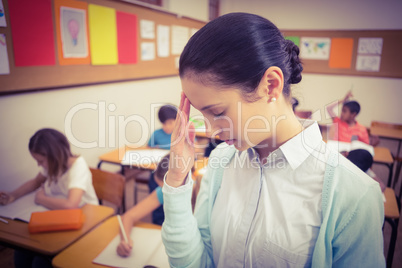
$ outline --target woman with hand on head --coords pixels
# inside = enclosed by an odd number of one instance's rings
[[[162,229],[162,236],[171,266],[176,267],[378,267],[384,267],[382,227],[384,218],[382,196],[378,184],[338,153],[329,149],[323,141],[317,123],[309,120],[299,122],[292,110],[290,85],[301,81],[302,66],[298,56],[300,50],[291,41],[285,40],[276,26],[260,16],[243,13],[231,13],[213,20],[193,35],[181,54],[179,69],[183,92],[171,144],[170,167],[163,186],[165,219]],[[194,160],[194,132],[188,121],[191,105],[204,115],[209,136],[217,135],[226,142],[221,144],[210,155],[207,170],[203,178],[197,200],[194,216],[191,211],[191,197],[192,181],[188,175]]]

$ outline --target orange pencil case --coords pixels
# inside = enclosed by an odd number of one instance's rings
[[[81,209],[66,209],[62,210],[53,210],[42,212],[32,212],[30,220],[28,224],[28,229],[30,233],[35,233],[56,231],[69,230],[74,230],[79,229],[82,227],[84,220],[84,215]]]

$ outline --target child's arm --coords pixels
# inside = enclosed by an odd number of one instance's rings
[[[44,189],[40,189],[36,194],[35,201],[36,203],[44,206],[50,209],[67,209],[78,208],[82,198],[84,191],[81,189],[77,188],[73,188],[69,190],[67,199],[58,198],[47,196],[44,191]]]
[[[37,189],[46,181],[46,177],[44,176],[40,173],[38,173],[38,174],[35,178],[28,181],[23,184],[12,192],[0,192],[0,204],[2,205],[6,205],[23,196]]]
[[[354,96],[353,95],[351,91],[349,91],[342,100],[340,100],[330,104],[326,107],[327,109],[327,111],[331,118],[334,118],[338,116],[334,111],[334,108],[338,106],[340,102],[342,104],[348,101],[350,97]]]
[[[129,210],[123,215],[122,220],[124,228],[129,240],[129,244],[126,243],[121,234],[121,239],[120,243],[117,248],[117,252],[120,256],[125,257],[130,255],[133,241],[130,238],[131,229],[136,222],[153,211],[161,205],[161,204],[158,198],[156,190],[155,189],[152,193],[135,206]]]

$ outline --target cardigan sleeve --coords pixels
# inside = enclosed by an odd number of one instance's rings
[[[196,217],[192,214],[191,199],[191,188],[184,192],[173,193],[163,188],[164,200],[164,206],[165,220],[162,226],[162,239],[165,246],[169,261],[171,267],[214,267],[213,263],[212,250],[209,231],[209,202],[211,173],[208,169],[202,180],[201,187],[197,199],[195,211]]]
[[[382,197],[380,189],[377,184],[372,184],[364,195],[357,202],[354,212],[348,222],[343,226],[339,226],[339,228],[335,233],[333,244],[333,267],[385,267],[385,260],[383,252],[383,238],[382,229],[384,217],[384,209]]]

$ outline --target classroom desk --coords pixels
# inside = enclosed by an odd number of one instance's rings
[[[373,147],[374,149],[374,153],[373,162],[377,164],[385,165],[389,169],[389,173],[387,185],[389,187],[391,187],[392,183],[393,172],[394,160],[390,151],[389,148],[376,146],[377,147]]]
[[[114,211],[111,207],[92,205],[87,204],[81,208],[85,216],[85,220],[83,226],[78,230],[53,232],[30,234],[28,230],[28,223],[16,220],[8,220],[8,224],[0,223],[0,243],[10,247],[27,249],[43,255],[53,256],[57,254],[84,235],[98,224],[114,214]]]
[[[389,139],[398,141],[398,145],[396,157],[399,157],[400,149],[401,149],[402,135],[402,125],[395,125],[395,128],[392,128],[374,124],[372,124],[370,128],[370,134],[373,135],[379,136],[381,138]]]
[[[119,232],[119,225],[116,217],[111,217],[96,228],[56,256],[52,261],[52,265],[57,268],[68,267],[85,267],[89,268],[94,267],[106,267],[106,266],[93,263],[92,262],[114,238]],[[141,223],[134,225],[139,227],[159,229],[161,228],[161,226],[148,223]]]

